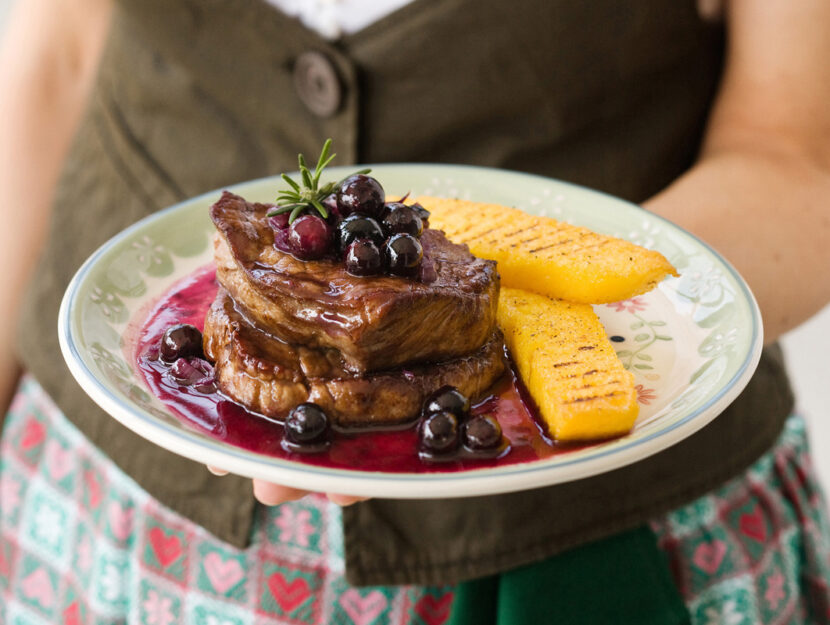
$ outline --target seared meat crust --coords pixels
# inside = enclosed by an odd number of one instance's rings
[[[288,344],[259,329],[237,309],[227,291],[221,288],[206,318],[204,332],[204,344],[206,355],[214,361],[218,385],[226,395],[255,412],[282,419],[289,410],[300,403],[310,401],[319,405],[335,424],[342,426],[387,425],[409,421],[417,417],[427,396],[445,384],[455,386],[468,397],[480,397],[502,374],[506,367],[502,335],[496,330],[482,346],[466,355],[434,364],[426,364],[356,376],[342,367],[338,353],[334,350],[318,349]]]
[[[421,239],[426,258],[435,268],[436,280],[428,283],[388,276],[354,277],[346,272],[342,262],[302,261],[275,248],[273,231],[266,216],[269,206],[250,202],[226,191],[210,211],[219,233],[214,241],[218,279],[249,318],[259,326],[288,343],[305,345],[321,350],[336,350],[341,356],[340,364],[346,371],[363,374],[421,362],[439,362],[475,352],[491,338],[495,330],[499,282],[494,262],[473,257],[466,246],[451,243],[440,231],[426,229]]]

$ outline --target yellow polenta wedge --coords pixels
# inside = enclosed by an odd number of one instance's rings
[[[663,255],[620,239],[599,234],[585,228],[575,226],[549,218],[529,215],[520,210],[497,205],[427,197],[421,197],[417,199],[431,214],[430,227],[443,230],[451,241],[467,244],[474,256],[497,261],[502,285],[526,290],[573,302],[593,304],[621,301],[650,290],[667,275],[677,275],[676,270]]]
[[[639,412],[633,375],[625,369],[617,357],[601,323],[590,305],[571,303],[515,289],[502,288],[498,308],[498,321],[504,333],[506,343],[523,381],[534,400],[552,436],[559,441],[575,441],[599,439],[626,433],[631,429]]]

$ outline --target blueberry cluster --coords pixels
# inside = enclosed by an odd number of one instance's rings
[[[208,394],[216,391],[214,371],[213,367],[204,357],[202,343],[202,334],[195,326],[188,324],[176,324],[167,328],[161,338],[158,348],[158,358],[164,364],[169,366],[168,373],[170,378],[181,386],[189,386],[200,392]]]
[[[333,256],[342,258],[348,273],[357,276],[371,276],[387,273],[391,275],[413,278],[418,276],[423,256],[423,249],[419,240],[430,213],[418,204],[406,205],[402,201],[386,202],[384,189],[377,180],[364,174],[355,174],[343,180],[332,194],[322,201],[328,217],[324,218],[318,214],[305,214],[290,222],[287,212],[271,217],[271,224],[280,234],[278,247],[303,260],[316,260]]]
[[[470,400],[452,386],[444,386],[431,395],[425,402],[419,427],[419,444],[422,457],[429,460],[438,460],[450,457],[461,449],[473,455],[491,457],[503,449],[504,444],[501,427],[494,417],[486,414],[470,416]]]
[[[330,444],[330,427],[328,417],[319,405],[310,402],[298,405],[289,412],[283,424],[284,428],[283,448],[288,451],[310,453],[321,451],[327,448]]]

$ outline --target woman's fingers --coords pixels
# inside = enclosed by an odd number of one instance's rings
[[[275,506],[290,501],[295,501],[309,494],[309,491],[294,488],[261,480],[253,479],[253,492],[256,499],[261,503],[268,506]],[[328,499],[337,505],[346,506],[369,499],[368,497],[345,495],[334,493],[327,493]],[[211,465],[206,465],[209,472],[218,476],[228,475],[228,471]]]
[[[256,499],[264,505],[273,506],[289,501],[293,501],[301,498],[308,494],[308,491],[297,489],[290,487],[272,483],[266,481],[253,479],[253,492]],[[227,470],[211,465],[206,465],[209,472],[217,476],[223,476],[229,473]]]
[[[298,500],[308,494],[308,491],[268,482],[261,480],[253,479],[253,492],[255,497],[260,503],[270,506],[278,505],[285,502]]]
[[[343,506],[348,506],[361,501],[365,501],[369,499],[369,497],[365,497],[345,495],[334,493],[328,493],[327,496],[329,500],[338,505]]]
[[[295,501],[309,494],[309,491],[299,489],[255,479],[253,482],[253,488],[255,497],[260,503],[270,506],[278,505],[290,501]],[[343,506],[348,506],[360,501],[366,501],[367,497],[352,496],[333,493],[329,493],[327,496],[329,500],[338,505]]]
[[[257,500],[265,505],[272,506],[281,504],[290,501],[295,501],[309,494],[309,491],[294,488],[262,481],[260,480],[253,480],[254,494]],[[358,502],[367,500],[369,497],[363,497],[329,493],[327,496],[329,500],[338,505],[343,506],[348,506]]]

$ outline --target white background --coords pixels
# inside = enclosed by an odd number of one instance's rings
[[[830,491],[830,418],[825,413],[830,405],[830,305],[818,315],[783,338],[783,344],[797,396],[797,408],[807,419],[811,430],[814,460],[821,479]],[[0,32],[2,31],[6,16],[13,0],[0,0]]]

